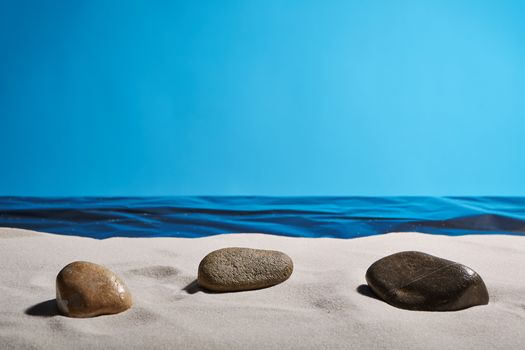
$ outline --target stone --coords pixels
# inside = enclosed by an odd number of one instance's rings
[[[77,261],[69,264],[62,269],[57,276],[56,281],[56,298],[58,309],[63,315],[71,317],[92,317],[107,314],[114,314],[122,312],[128,309],[132,306],[132,297],[127,287],[121,279],[114,273],[105,267],[94,263],[82,261]]]
[[[375,294],[388,303],[396,307],[404,309],[426,311],[451,311],[463,309],[474,306],[488,304],[489,300],[488,291],[481,277],[472,269],[459,263],[447,260],[424,253],[415,251],[406,251],[390,255],[377,261],[370,266],[366,273],[366,279],[369,286]]]
[[[198,282],[199,286],[212,291],[219,292],[226,292],[241,291],[257,289],[268,287],[278,284],[288,279],[291,275],[293,271],[293,263],[290,257],[282,252],[270,250],[264,250],[247,248],[231,247],[213,251],[203,258],[199,265],[198,272]]]

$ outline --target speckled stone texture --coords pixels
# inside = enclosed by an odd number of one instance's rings
[[[132,298],[128,289],[122,280],[114,273],[105,267],[94,263],[81,261],[77,261],[69,264],[62,269],[57,276],[56,281],[56,298],[59,311],[64,315],[71,317],[92,317],[107,314],[114,314],[122,312],[128,309],[132,306]]]
[[[489,296],[485,284],[480,276],[470,268],[461,264],[420,252],[412,251],[406,251],[387,256],[373,263],[366,272],[366,279],[369,286],[381,299],[394,306],[405,309],[427,311],[451,311],[463,309],[477,305],[489,304]]]
[[[210,253],[200,261],[198,272],[198,284],[202,287],[209,290],[219,292],[228,292],[250,290],[268,287],[278,284],[286,280],[291,276],[293,269],[293,263],[290,257],[282,252],[270,250],[264,250],[245,248],[232,247],[217,250]]]

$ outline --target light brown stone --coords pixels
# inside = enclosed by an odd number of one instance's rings
[[[62,269],[57,276],[56,281],[56,298],[59,311],[66,316],[75,317],[92,317],[107,314],[114,314],[119,313],[128,309],[132,306],[132,298],[128,289],[122,280],[114,273],[105,267],[94,263],[82,261],[77,261],[69,264]]]
[[[279,251],[232,247],[217,250],[212,252],[202,259],[199,266],[198,273],[198,284],[202,287],[212,291],[225,292],[249,290],[263,288],[278,284],[286,280],[291,276],[293,269],[293,263],[290,257],[284,253]]]

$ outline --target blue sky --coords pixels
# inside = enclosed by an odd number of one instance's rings
[[[0,3],[0,195],[70,196],[84,195],[525,195],[525,1],[96,1],[5,1]]]

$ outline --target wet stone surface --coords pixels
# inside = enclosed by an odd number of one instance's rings
[[[488,304],[489,296],[484,282],[480,276],[472,269],[459,263],[447,260],[424,253],[413,251],[406,251],[387,256],[373,263],[366,272],[366,279],[369,286],[377,296],[395,307],[412,310],[431,311],[451,311],[463,309],[474,306]]]
[[[122,280],[114,273],[105,267],[94,263],[82,261],[77,261],[69,264],[62,269],[57,276],[56,281],[56,298],[58,309],[63,315],[71,317],[92,317],[107,314],[114,314],[119,313],[128,309],[132,306],[132,298],[128,289]]]

